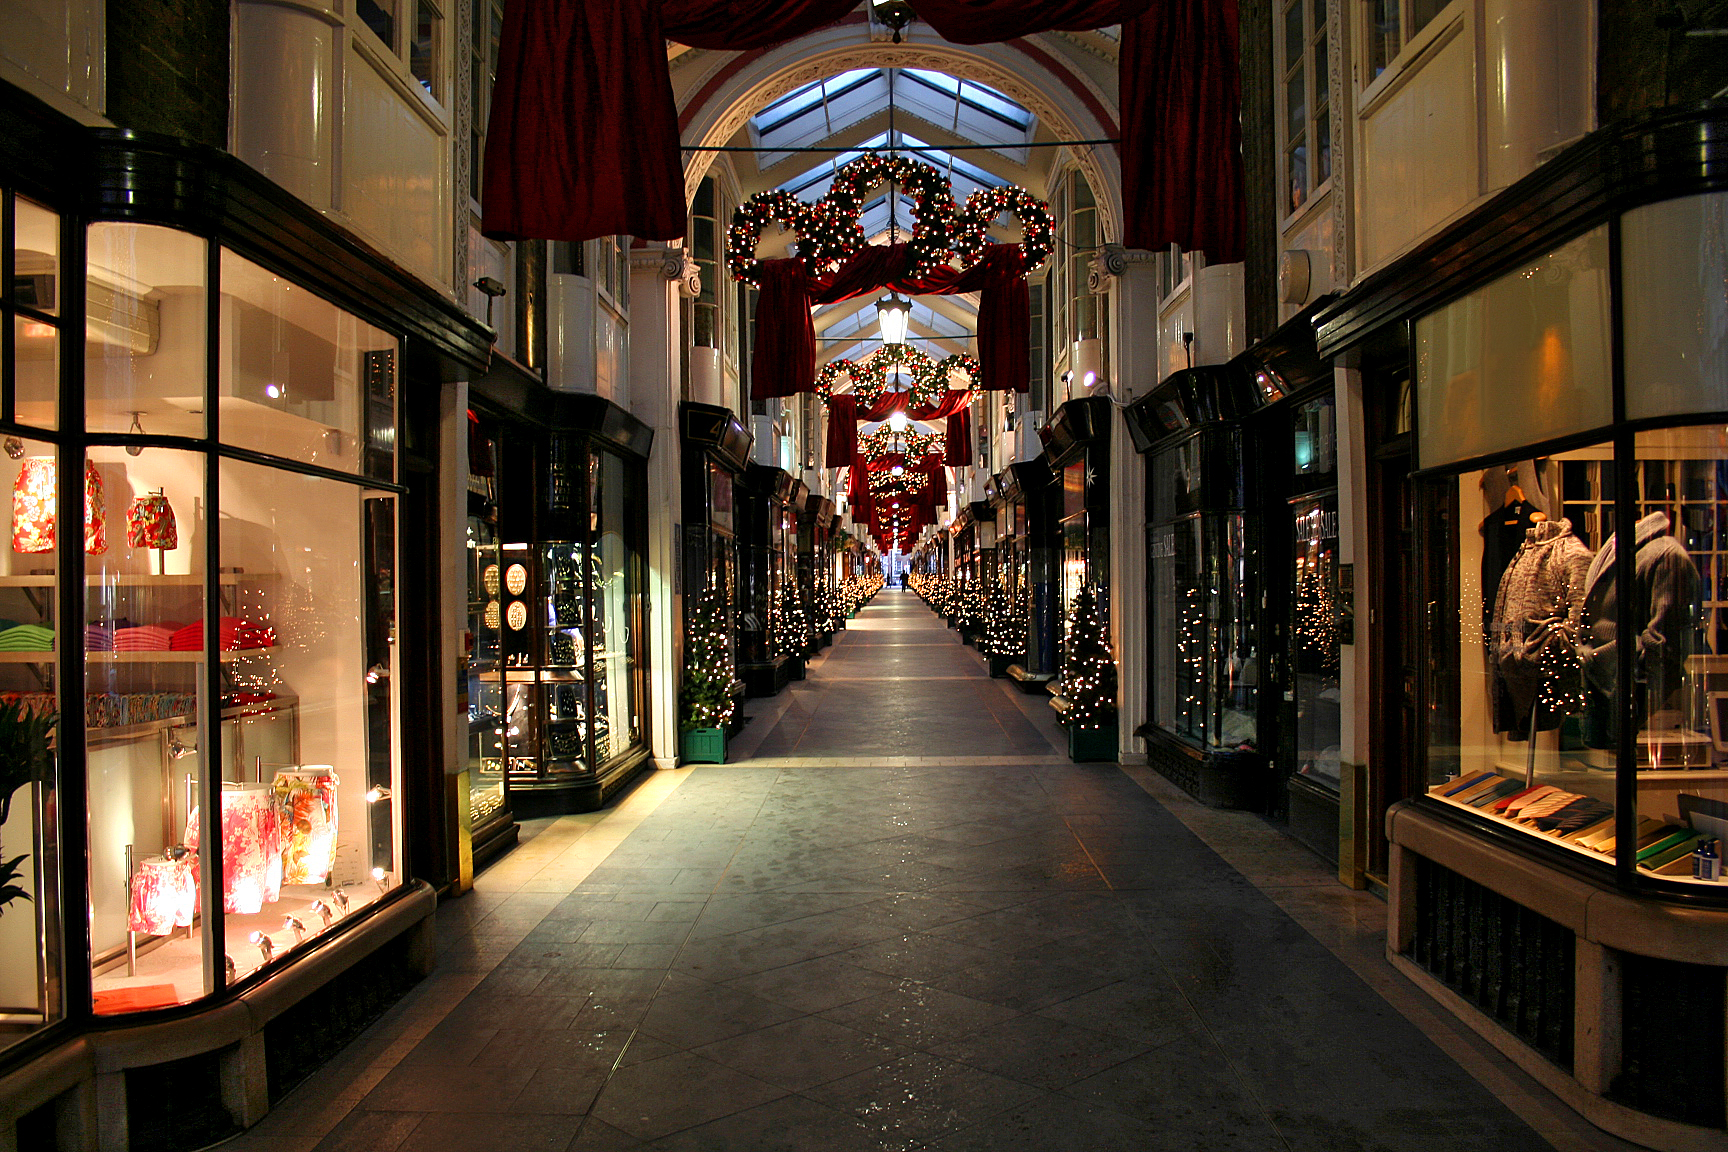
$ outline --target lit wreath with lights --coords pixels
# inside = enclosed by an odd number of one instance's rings
[[[1054,247],[1054,219],[1047,205],[1018,185],[980,189],[968,197],[964,209],[957,214],[953,247],[963,266],[969,267],[979,259],[989,241],[988,228],[1004,213],[1013,214],[1021,225],[1023,237],[1020,247],[1026,272],[1032,273],[1050,256]]]
[[[762,263],[754,255],[764,227],[772,221],[797,234],[799,256],[813,273],[835,268],[866,245],[860,218],[868,193],[885,182],[903,186],[914,199],[913,228],[908,242],[914,276],[923,276],[958,259],[968,268],[981,256],[988,241],[988,228],[1004,213],[1015,215],[1023,230],[1021,248],[1027,273],[1037,270],[1054,248],[1054,222],[1047,205],[1019,186],[981,189],[969,196],[963,210],[954,202],[950,180],[929,163],[871,152],[839,169],[826,196],[809,205],[782,189],[753,195],[736,209],[728,233],[727,265],[734,278],[761,286]]]
[[[888,472],[871,472],[870,477],[870,493],[877,498],[912,494],[923,490],[928,482],[928,477],[921,472],[907,471],[898,477]]]
[[[945,436],[941,433],[896,432],[886,424],[875,431],[861,435],[858,440],[860,450],[866,458],[872,460],[900,452],[909,460],[916,460],[924,456],[942,453],[945,449]]]
[[[919,349],[907,344],[884,344],[864,362],[841,359],[832,361],[820,370],[815,381],[815,391],[825,399],[832,397],[840,377],[850,377],[855,394],[872,405],[886,393],[889,367],[895,365],[908,369],[912,376],[912,388],[905,394],[913,405],[933,406],[942,400],[949,388],[951,373],[958,370],[967,376],[966,390],[979,387],[982,376],[981,364],[971,356],[956,353],[938,362]]]
[[[760,287],[761,262],[755,259],[754,254],[764,229],[769,222],[779,223],[783,230],[797,233],[802,248],[805,234],[813,229],[814,208],[785,190],[773,190],[755,195],[735,210],[728,232],[729,267],[735,279],[744,280]]]

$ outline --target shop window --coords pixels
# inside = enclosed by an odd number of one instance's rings
[[[436,101],[442,102],[444,82],[442,62],[444,17],[438,5],[429,0],[414,0],[414,23],[409,46],[408,58],[410,71],[423,90]]]
[[[1718,193],[1674,200],[1633,210],[1622,217],[1621,244],[1627,416],[1632,419],[1728,409],[1728,244],[1728,195]]]
[[[1613,418],[1609,377],[1609,292],[1607,227],[1602,226],[1558,248],[1551,253],[1419,319],[1414,326],[1419,416],[1418,453],[1420,467],[1431,468],[1604,427]]]
[[[88,228],[86,294],[88,315],[85,348],[85,422],[91,432],[197,436],[205,434],[208,248],[201,238],[162,227],[102,222]]]
[[[699,271],[701,290],[693,305],[691,337],[695,347],[719,348],[724,330],[721,260],[722,215],[717,183],[712,176],[701,181],[693,201],[690,222],[691,254]]]
[[[1281,114],[1277,117],[1284,193],[1281,215],[1294,213],[1325,185],[1331,175],[1330,70],[1326,0],[1286,0],[1275,26],[1276,51],[1281,71]]]
[[[1296,410],[1293,437],[1293,451],[1294,473],[1299,476],[1313,476],[1330,474],[1336,472],[1336,435],[1334,398],[1328,396],[1309,401]]]
[[[226,251],[221,257],[220,344],[222,350],[215,405],[221,441],[323,468],[392,480],[398,342],[391,336],[242,257]]]
[[[1295,774],[1334,793],[1340,786],[1342,719],[1341,651],[1338,624],[1338,504],[1335,494],[1296,502],[1292,507],[1295,529],[1293,622],[1291,652],[1295,714]]]
[[[63,351],[60,315],[60,221],[57,214],[24,198],[7,196],[4,201],[9,265],[9,287],[4,300],[4,323],[9,329],[11,351],[6,360],[1,415],[33,427],[51,429],[56,428],[59,372]],[[99,323],[97,315],[91,315],[91,324]]]
[[[58,749],[59,717],[63,709],[54,672],[54,639],[65,617],[54,610],[58,567],[53,545],[55,445],[9,436],[0,464],[0,476],[12,478],[14,540],[0,584],[0,611],[8,621],[0,636],[0,737],[6,752],[0,759],[0,1050],[60,1017],[62,893],[53,866],[59,855],[55,816],[59,792]],[[28,475],[47,475],[47,486],[38,486]]]
[[[1597,861],[1630,860],[1645,874],[1686,881],[1694,876],[1694,852],[1703,838],[1728,839],[1728,437],[1714,424],[1637,434],[1634,458],[1618,460],[1608,443],[1500,465],[1440,482],[1435,501],[1452,506],[1434,544],[1452,546],[1458,569],[1446,578],[1448,610],[1433,642],[1437,736],[1429,750],[1430,794],[1559,842]],[[1618,770],[1637,775],[1636,841],[1620,845],[1615,805]],[[1635,514],[1633,569],[1629,585],[1620,581],[1617,526],[1622,494]],[[1632,644],[1633,677],[1629,699],[1621,696],[1618,660],[1624,643]],[[1617,613],[1630,600],[1631,634],[1620,636]],[[1630,731],[1633,762],[1620,763],[1619,745]]]
[[[489,117],[491,96],[496,79],[503,19],[503,0],[475,0],[468,47],[470,58],[469,78],[470,92],[470,152],[469,195],[477,206],[480,198],[486,133]]]
[[[89,908],[95,1012],[109,1015],[187,1002],[243,979],[388,895],[401,880],[395,689],[396,498],[365,483],[394,477],[396,340],[231,253],[220,253],[220,322],[215,333],[166,306],[155,344],[116,356],[91,348],[90,421],[123,419],[118,436],[176,429],[196,446],[174,450],[131,441],[92,447],[72,478],[63,457],[25,450],[12,466],[15,504],[12,576],[37,614],[20,627],[77,626],[86,673],[85,736],[89,777]],[[202,314],[204,243],[161,228],[101,223],[90,228],[91,282],[124,272],[132,301],[192,301],[186,312]],[[79,605],[57,606],[51,577],[54,548],[82,548],[87,587]],[[84,531],[54,531],[54,486],[82,488]],[[214,355],[223,369],[213,387],[178,374]],[[196,444],[208,408],[215,439]]]
[[[1257,599],[1246,520],[1241,514],[1204,514],[1153,526],[1149,541],[1153,589],[1151,634],[1172,641],[1154,645],[1153,721],[1161,728],[1210,748],[1249,749],[1257,747],[1259,659],[1251,619]]]
[[[1446,8],[1450,0],[1363,0],[1366,23],[1364,41],[1366,46],[1369,80],[1377,77],[1389,67],[1403,49]]]
[[[600,291],[602,297],[619,313],[627,315],[629,307],[629,237],[609,236],[588,242],[592,247],[592,257],[584,262]]]

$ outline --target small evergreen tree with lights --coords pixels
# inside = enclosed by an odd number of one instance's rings
[[[1025,619],[1016,609],[1015,599],[1001,586],[992,587],[988,596],[983,649],[987,655],[995,657],[1021,656],[1025,648]]]
[[[1067,649],[1062,672],[1062,694],[1070,706],[1062,720],[1069,730],[1071,756],[1076,759],[1103,759],[1103,755],[1079,754],[1081,744],[1102,740],[1100,734],[1109,733],[1112,746],[1117,722],[1117,671],[1098,594],[1092,585],[1084,585],[1077,594],[1072,606]],[[1114,750],[1111,746],[1108,757],[1114,760]]]
[[[687,622],[684,684],[680,695],[683,714],[680,727],[687,732],[699,729],[725,729],[731,720],[736,706],[732,691],[735,675],[725,603],[718,587],[711,584],[698,598]]]

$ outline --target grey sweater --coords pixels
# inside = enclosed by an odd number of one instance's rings
[[[1670,522],[1665,512],[1653,512],[1636,523],[1632,618],[1637,629],[1636,678],[1647,686],[1649,711],[1672,706],[1671,696],[1681,685],[1686,657],[1690,655],[1699,577],[1685,546],[1668,533]],[[1610,538],[1587,571],[1583,629],[1578,638],[1579,656],[1590,684],[1610,698],[1616,693],[1616,616],[1618,611],[1615,575],[1616,540]]]

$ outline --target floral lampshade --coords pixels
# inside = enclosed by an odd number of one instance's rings
[[[334,773],[303,770],[286,770],[276,772],[274,787],[281,824],[281,839],[283,847],[283,884],[320,884],[325,882],[333,866],[336,846],[336,789],[338,781]]]
[[[13,499],[13,550],[20,553],[41,553],[54,551],[56,541],[56,463],[53,457],[30,457],[25,460],[14,486]],[[85,521],[84,547],[87,553],[101,554],[107,551],[105,531],[106,507],[102,480],[93,462],[86,460],[84,501]]]
[[[158,492],[134,498],[128,508],[126,541],[130,548],[176,549],[178,545],[177,524],[173,510],[163,493]]]
[[[177,927],[190,927],[197,905],[197,883],[196,856],[187,854],[178,859],[156,856],[143,859],[131,880],[128,926],[130,931],[165,937]]]
[[[272,784],[256,783],[222,790],[222,836],[223,910],[228,913],[255,914],[266,904],[279,900],[283,871],[283,850],[280,821]],[[200,844],[201,824],[198,808],[192,809],[184,839],[185,845],[197,852]]]

